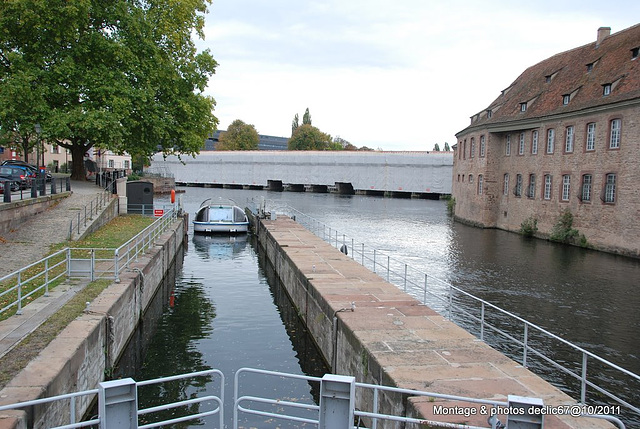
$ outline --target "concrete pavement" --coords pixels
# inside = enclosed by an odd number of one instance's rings
[[[41,259],[49,252],[51,246],[67,241],[70,222],[77,220],[78,213],[93,202],[105,191],[93,183],[84,181],[72,181],[70,194],[43,212],[34,215],[14,229],[0,237],[0,276],[5,276]],[[23,307],[23,314],[12,316],[6,320],[0,322],[0,360],[26,336],[36,329],[89,283],[89,279],[75,280],[68,280],[51,291],[48,297],[41,296]],[[81,225],[82,230],[86,229],[91,223]]]

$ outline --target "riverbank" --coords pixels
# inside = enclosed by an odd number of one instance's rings
[[[561,405],[576,404],[575,400],[441,316],[341,253],[289,218],[279,216],[277,220],[261,220],[257,230],[260,243],[327,361],[332,363],[334,373],[353,375],[358,381],[477,398],[504,400],[510,395],[542,398],[545,405]],[[485,425],[487,416],[438,415],[436,405],[450,406],[441,402],[410,398],[406,401],[382,401],[390,413],[406,413],[448,422]],[[608,423],[586,418],[576,419],[569,416],[549,415],[545,417],[545,428],[598,428],[613,427]]]
[[[163,282],[166,272],[180,254],[187,225],[185,219],[177,219],[167,231],[158,237],[155,244],[135,262],[130,263],[128,269],[119,276],[119,283],[115,282],[105,289],[86,309],[83,315],[72,322],[0,392],[0,404],[13,403],[93,388],[109,374],[157,289]],[[27,421],[38,427],[47,427],[69,423],[69,403],[56,403],[48,406],[37,407],[17,412],[5,412],[0,420],[0,428],[25,427]],[[82,417],[90,404],[89,397],[76,400],[75,415],[76,421]]]

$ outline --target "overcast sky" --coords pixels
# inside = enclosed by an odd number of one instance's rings
[[[485,108],[528,67],[557,53],[595,41],[598,26],[610,27],[613,33],[640,23],[640,1],[544,0],[539,1],[377,0],[214,0],[206,17],[205,40],[198,43],[199,48],[209,48],[219,65],[206,92],[217,100],[215,114],[220,121],[218,129],[225,129],[235,118],[254,125],[260,134],[290,137],[292,119],[297,112],[301,120],[305,109],[309,108],[314,126],[334,137],[338,136],[359,147],[388,150],[433,150],[434,143],[455,145],[455,134],[469,125],[469,117]]]

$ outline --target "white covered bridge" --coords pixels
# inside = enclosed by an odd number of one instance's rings
[[[185,156],[180,159],[176,156],[170,156],[165,159],[160,153],[153,157],[149,172],[173,175],[177,184],[192,186],[267,188],[273,190],[311,191],[318,192],[336,191],[342,193],[396,193],[434,195],[451,194],[452,184],[453,152],[365,152],[303,151],[205,151],[195,157]]]

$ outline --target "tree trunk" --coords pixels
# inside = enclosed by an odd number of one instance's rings
[[[85,171],[84,158],[86,151],[85,145],[79,144],[74,144],[71,148],[72,161],[72,165],[71,180],[86,180],[86,175]]]

